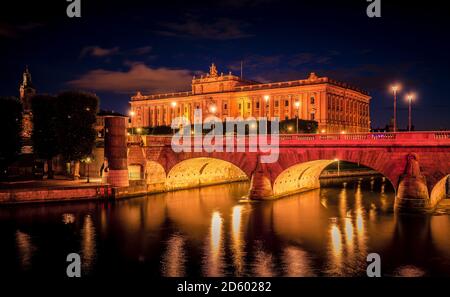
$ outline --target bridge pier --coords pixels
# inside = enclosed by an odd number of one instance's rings
[[[431,211],[434,207],[431,202],[425,176],[421,172],[417,154],[411,153],[407,155],[407,164],[405,169],[405,173],[400,176],[398,188],[395,200],[395,210],[403,212],[424,212]]]
[[[258,157],[257,165],[253,173],[252,173],[250,186],[248,198],[258,200],[267,200],[273,198],[273,191],[272,184],[270,180],[269,175],[266,169],[260,162]]]

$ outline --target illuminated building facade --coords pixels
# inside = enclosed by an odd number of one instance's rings
[[[320,133],[345,133],[366,132],[370,131],[370,119],[369,104],[371,98],[368,93],[343,83],[324,77],[318,77],[315,73],[311,73],[307,79],[282,82],[266,83],[260,83],[246,80],[232,74],[219,74],[215,65],[213,63],[208,74],[193,78],[191,91],[149,95],[144,95],[140,92],[131,98],[131,126],[135,128],[169,125],[174,117],[184,116],[192,121],[195,109],[201,109],[204,118],[213,114],[223,120],[227,117],[244,117],[276,117],[281,120],[298,118],[317,121]]]

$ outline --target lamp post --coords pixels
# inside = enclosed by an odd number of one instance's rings
[[[339,177],[340,175],[340,160],[337,158],[335,158],[334,161],[337,162],[338,174]]]
[[[299,130],[298,132],[299,128],[299,110],[301,103],[300,105],[300,101],[296,101],[295,104],[295,106],[297,110],[296,128],[296,132],[298,135]]]
[[[392,89],[394,97],[394,121],[393,132],[396,132],[397,130],[397,118],[396,114],[397,106],[397,92],[399,91],[400,87],[399,85],[395,85],[391,87],[393,88]]]
[[[91,162],[91,158],[89,157],[88,156],[85,160],[85,162],[87,165],[87,183],[90,183],[90,166],[89,166]]]
[[[407,95],[408,105],[409,105],[408,110],[408,131],[411,131],[412,127],[412,101],[415,97],[414,94],[411,93]]]

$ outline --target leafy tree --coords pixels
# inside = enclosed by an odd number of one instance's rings
[[[317,133],[318,127],[318,122],[316,121],[300,119],[298,121],[298,133]],[[289,120],[284,120],[280,122],[280,127],[279,127],[281,135],[282,134],[289,134],[296,133],[297,125],[297,120],[295,119],[287,119]]]
[[[22,113],[23,109],[21,102],[16,97],[0,97],[0,134],[2,138],[0,148],[0,177],[6,176],[7,166],[11,164],[19,154],[21,150]]]
[[[58,95],[57,102],[57,106],[58,142],[59,150],[64,158],[68,161],[74,161],[74,166],[72,172],[74,180],[79,177],[79,169],[80,161],[87,156],[90,155],[96,139],[96,132],[94,128],[99,102],[99,98],[93,94],[75,91],[67,91]]]
[[[57,139],[58,141],[57,126],[57,114],[56,97],[48,95],[35,95],[32,101],[33,123],[32,139],[34,152],[38,158],[47,160],[48,170],[48,178],[52,180],[53,176],[52,159],[59,153]]]

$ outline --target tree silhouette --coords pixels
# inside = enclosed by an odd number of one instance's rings
[[[4,178],[7,174],[7,167],[13,162],[20,152],[21,148],[22,115],[23,109],[21,102],[16,97],[0,97],[0,134],[2,138],[0,149],[0,177]]]
[[[59,153],[58,146],[57,121],[58,117],[56,101],[56,97],[49,95],[37,95],[33,97],[32,103],[33,123],[32,141],[33,143],[33,150],[36,156],[36,157],[47,160],[48,170],[48,179],[53,179],[52,159]]]
[[[97,96],[93,94],[75,91],[67,91],[58,95],[57,100],[57,129],[59,150],[63,157],[68,161],[73,161],[74,165],[72,173],[75,180],[79,177],[79,164],[81,160],[90,154],[94,145],[96,137],[94,126],[98,109],[99,100]]]

